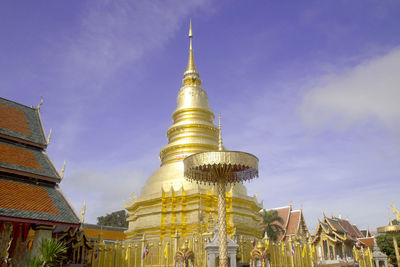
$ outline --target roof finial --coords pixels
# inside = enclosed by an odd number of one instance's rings
[[[219,112],[219,132],[218,147],[219,151],[222,151],[223,149],[222,135],[221,132],[221,115]]]
[[[189,57],[187,69],[184,74],[185,78],[188,75],[193,74],[198,77],[199,75],[196,69],[194,60],[192,42],[193,35],[192,28],[192,24],[190,19],[190,21],[189,34],[188,34],[190,42]]]
[[[52,129],[50,129],[50,131],[46,140],[47,145],[49,145],[52,132]]]
[[[66,163],[65,159],[60,173],[60,178],[63,179],[64,178],[64,174]]]
[[[40,112],[40,108],[44,101],[42,94],[41,96],[41,100],[36,109]]]
[[[84,221],[84,217],[86,210],[86,201],[84,200],[82,209],[80,215],[80,221],[83,227]]]

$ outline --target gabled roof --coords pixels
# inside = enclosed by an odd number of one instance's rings
[[[356,226],[352,224],[347,220],[339,218],[334,217],[340,224],[345,230],[350,237],[354,239],[360,238],[364,237],[363,236],[361,232]]]
[[[0,140],[0,172],[25,176],[46,180],[54,182],[59,182],[61,178],[48,157],[46,153],[42,150],[31,147],[27,147],[23,145]]]
[[[303,213],[302,215],[302,210],[292,210],[291,204],[290,206],[286,206],[272,209],[272,210],[276,210],[278,212],[278,216],[282,218],[284,222],[283,224],[277,223],[275,223],[279,225],[284,229],[284,233],[279,234],[278,241],[282,241],[286,237],[290,235],[294,235],[299,231],[301,224],[302,220],[304,220]],[[304,221],[305,229],[306,227],[305,223]],[[307,232],[308,232],[307,228],[306,231]]]
[[[363,243],[366,247],[368,247],[372,249],[374,246],[374,237],[367,237],[365,238],[359,238],[358,240]]]
[[[329,224],[331,228],[335,231],[339,232],[340,233],[346,233],[346,231],[339,222],[338,220],[332,218],[324,217],[324,221],[328,224]]]
[[[5,99],[0,97],[0,137],[12,140],[21,143],[42,148],[46,148],[47,144],[42,125],[38,109],[33,108]]]
[[[13,221],[29,222],[53,225],[61,224],[73,226],[78,226],[80,222],[78,218],[69,204],[56,185],[44,184],[36,184],[25,181],[14,180],[14,179],[0,177],[0,219],[7,219]]]
[[[276,223],[279,225],[283,228],[286,229],[289,221],[289,218],[291,210],[291,206],[283,206],[285,207],[275,208],[272,210],[276,210],[278,212],[278,216],[282,218],[284,222],[284,224]]]
[[[296,211],[291,211],[288,224],[286,231],[286,235],[294,235],[299,229],[301,218],[301,210],[294,210]]]

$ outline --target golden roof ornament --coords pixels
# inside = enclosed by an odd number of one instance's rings
[[[52,131],[52,129],[50,129],[48,136],[46,140],[47,145],[49,145],[51,137]]]
[[[42,94],[41,96],[41,100],[39,104],[38,104],[36,108],[40,113],[40,108],[42,105],[44,101]]]
[[[186,71],[184,73],[184,77],[183,84],[186,85],[199,85],[201,84],[201,80],[199,78],[199,74],[197,70],[195,65],[193,49],[192,41],[193,35],[191,19],[190,21],[189,33],[188,35],[190,42],[188,63]]]
[[[65,159],[60,173],[60,177],[63,178],[64,178],[64,173],[66,165],[66,162]]]
[[[84,200],[82,209],[80,215],[80,221],[83,226],[84,223],[84,217],[86,209],[86,201]]]

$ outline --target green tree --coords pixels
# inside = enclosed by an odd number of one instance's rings
[[[97,225],[109,226],[124,227],[128,227],[128,224],[127,219],[128,215],[125,210],[119,210],[121,211],[116,211],[106,215],[107,216],[101,216],[97,218],[98,222],[97,221]]]
[[[261,224],[264,235],[266,232],[268,236],[271,241],[277,241],[279,234],[284,232],[284,229],[280,226],[284,224],[284,220],[279,216],[277,211],[275,210],[270,210],[266,211],[265,208],[262,212],[262,219],[260,224]]]
[[[43,239],[40,244],[39,251],[41,256],[32,258],[28,263],[28,266],[35,267],[52,267],[59,266],[63,259],[65,259],[65,255],[67,251],[67,249],[63,242],[60,242],[54,239],[50,238],[48,239]]]
[[[394,246],[393,242],[393,238],[392,234],[382,234],[378,236],[377,235],[376,240],[377,244],[380,250],[388,256],[393,264],[396,266],[396,258]],[[400,244],[400,234],[396,234],[396,239],[398,244]],[[398,225],[399,223],[398,221],[394,220],[391,222],[395,225]]]

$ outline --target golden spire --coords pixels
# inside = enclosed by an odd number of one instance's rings
[[[189,56],[187,69],[184,74],[185,79],[187,75],[193,75],[199,78],[199,74],[196,69],[194,59],[192,43],[192,39],[193,37],[191,19],[190,22],[189,34],[188,34],[190,42]]]
[[[221,132],[221,115],[219,112],[219,132],[218,147],[219,151],[222,151],[223,149],[222,135]]]

